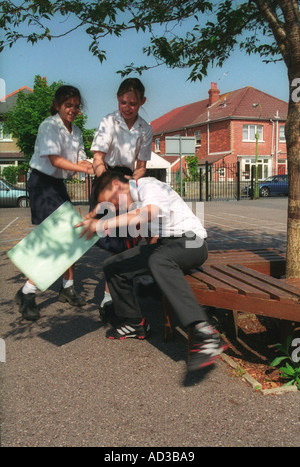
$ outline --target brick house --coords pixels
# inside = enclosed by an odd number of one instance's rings
[[[287,103],[250,86],[227,93],[221,95],[216,83],[211,83],[211,87],[208,92],[209,98],[174,109],[151,122],[153,129],[153,151],[167,158],[165,144],[165,137],[177,135],[195,137],[195,153],[198,157],[200,167],[204,165],[206,161],[212,165],[221,163],[228,164],[240,161],[241,173],[241,179],[245,181],[250,179],[251,167],[256,162],[256,141],[255,134],[258,133],[258,171],[259,179],[278,173],[287,173],[287,153],[284,130],[288,109]],[[179,159],[172,166],[172,170],[176,172],[179,168]]]
[[[21,90],[24,94],[25,93],[33,92],[33,90],[26,86],[23,87],[6,96],[0,100],[0,174],[5,166],[12,165],[18,166],[24,162],[24,156],[18,147],[15,139],[11,135],[4,132],[3,123],[3,115],[8,111],[16,104],[18,94]]]

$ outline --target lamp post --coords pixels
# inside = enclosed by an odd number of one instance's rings
[[[254,191],[254,195],[253,199],[259,199],[259,193],[258,174],[258,144],[259,134],[257,131],[255,135],[256,143],[256,152],[255,171],[255,180]]]
[[[255,170],[255,175],[254,194],[253,199],[259,199],[259,192],[258,173],[258,144],[259,136],[258,129],[258,125],[256,125],[256,131],[255,135],[256,145],[256,151]],[[260,104],[258,103],[253,103],[252,106],[253,108],[260,107],[260,111],[259,120],[260,118],[262,113],[262,109]]]

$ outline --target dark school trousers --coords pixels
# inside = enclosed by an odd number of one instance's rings
[[[146,274],[151,274],[170,303],[183,326],[188,326],[195,322],[207,320],[207,316],[203,308],[198,303],[192,290],[183,275],[187,272],[198,267],[206,261],[208,255],[207,242],[195,236],[193,240],[185,237],[173,237],[171,238],[159,238],[156,244],[139,245],[109,258],[104,263],[103,269],[111,295],[116,315],[127,320],[141,318],[141,311],[133,287],[133,281],[135,277]]]

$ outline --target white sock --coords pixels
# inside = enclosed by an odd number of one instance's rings
[[[107,302],[111,302],[112,300],[110,293],[109,293],[105,291],[104,292],[104,297],[100,305],[102,308]]]
[[[63,288],[67,288],[73,286],[74,282],[73,280],[67,280],[63,278]]]
[[[22,290],[23,294],[36,293],[37,287],[33,284],[31,284],[28,280],[23,287]]]

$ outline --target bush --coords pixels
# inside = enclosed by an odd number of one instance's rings
[[[5,167],[2,172],[2,176],[10,183],[14,185],[17,183],[19,174],[19,167],[10,165],[10,166]]]

